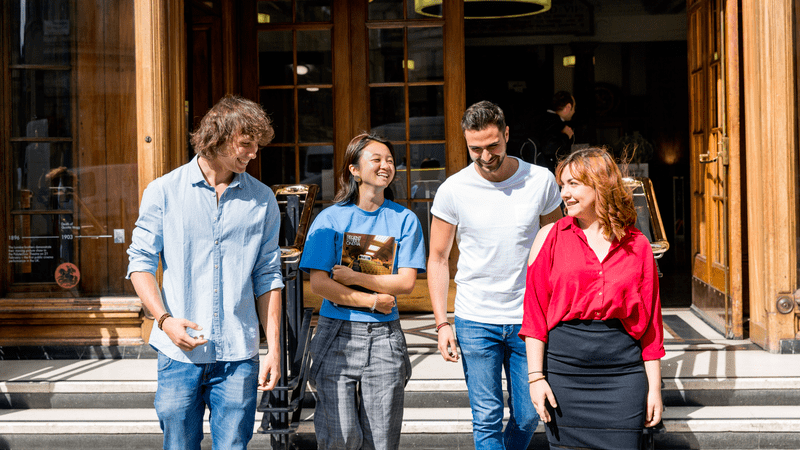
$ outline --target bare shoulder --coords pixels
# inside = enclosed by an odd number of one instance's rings
[[[534,262],[540,251],[547,237],[554,225],[554,223],[550,223],[542,227],[541,227],[534,240],[529,257],[528,261],[528,265],[530,265]]]

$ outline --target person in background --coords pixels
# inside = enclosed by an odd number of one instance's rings
[[[207,112],[191,139],[196,155],[190,162],[151,182],[144,192],[130,247],[128,273],[138,296],[157,320],[148,341],[158,352],[158,381],[155,406],[164,435],[164,449],[199,449],[203,434],[204,407],[209,407],[213,448],[245,449],[254,431],[257,390],[272,390],[280,377],[279,332],[282,281],[279,244],[280,212],[272,190],[245,172],[248,163],[256,157],[259,146],[267,145],[274,135],[269,119],[259,104],[239,97],[224,98]],[[259,316],[266,336],[269,351],[259,370]],[[163,269],[163,288],[159,288],[155,277],[160,262]]]
[[[545,167],[554,172],[558,160],[569,154],[575,141],[575,133],[569,124],[575,112],[575,98],[567,91],[558,91],[553,96],[547,111],[535,119],[532,126],[535,146],[535,156],[525,156],[526,160]]]
[[[470,106],[464,113],[461,124],[472,164],[450,177],[439,187],[433,202],[428,275],[428,283],[438,336],[438,347],[445,361],[458,361],[460,348],[473,418],[473,436],[476,449],[526,449],[538,424],[539,418],[530,400],[525,368],[525,346],[516,336],[522,323],[526,259],[539,227],[561,218],[559,191],[553,173],[506,154],[509,132],[502,109],[490,102],[483,101]],[[458,241],[459,254],[455,282],[457,286],[455,301],[455,335],[447,317],[447,304],[450,276],[448,261],[454,238]],[[502,382],[502,371],[506,375],[510,416],[504,432],[503,426],[504,406]]]
[[[636,215],[631,193],[624,184],[620,170],[606,151],[597,147],[575,151],[560,162],[556,170],[567,215],[554,224],[543,227],[535,239],[529,259],[524,319],[519,335],[526,342],[531,399],[546,426],[550,448],[640,449],[643,427],[654,427],[661,419],[662,410],[660,358],[664,356],[662,316],[656,267],[649,241],[634,226]]]
[[[338,175],[339,188],[334,204],[319,213],[309,230],[300,268],[310,274],[311,290],[324,298],[310,350],[312,358],[310,381],[317,393],[314,421],[318,449],[398,449],[403,413],[404,389],[412,370],[396,304],[396,296],[410,293],[415,285],[417,273],[425,271],[425,250],[420,223],[413,212],[385,198],[384,194],[395,176],[394,155],[390,142],[374,135],[362,134],[353,138],[346,150],[343,165]],[[375,274],[357,272],[341,264],[344,232],[393,237],[397,245],[391,274]]]

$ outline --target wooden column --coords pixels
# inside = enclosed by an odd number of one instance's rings
[[[782,314],[777,311],[776,302],[780,293],[793,293],[798,286],[797,273],[797,225],[798,193],[796,188],[797,166],[797,114],[794,81],[796,76],[794,62],[793,6],[791,0],[743,0],[742,5],[743,56],[742,60],[745,110],[747,193],[750,309],[750,338],[770,352],[779,352],[782,340],[795,339],[794,314]]]

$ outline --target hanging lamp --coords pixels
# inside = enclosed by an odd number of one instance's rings
[[[484,19],[507,18],[519,17],[541,13],[548,11],[551,7],[551,0],[464,0],[464,15],[465,19]],[[415,12],[419,14],[434,17],[442,18],[442,6],[443,0],[414,0],[415,6]]]

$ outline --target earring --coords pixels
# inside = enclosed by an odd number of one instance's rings
[[[356,175],[354,175],[354,180],[358,183],[360,183],[362,180],[360,176]]]

